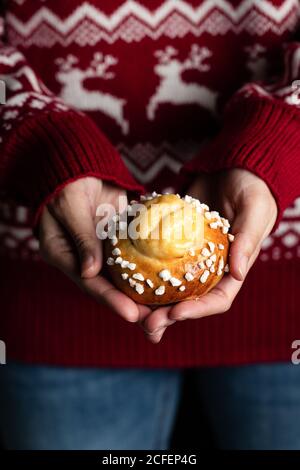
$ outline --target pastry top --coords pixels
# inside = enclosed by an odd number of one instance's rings
[[[116,234],[107,239],[105,245],[105,254],[110,274],[116,286],[139,303],[148,304],[166,304],[199,297],[209,291],[222,277],[228,269],[227,261],[229,242],[233,240],[233,235],[229,234],[229,222],[215,211],[210,212],[208,206],[189,196],[182,197],[173,194],[161,195],[152,192],[152,196],[142,196],[140,202],[132,201],[127,210],[127,214],[122,214],[114,217],[114,226],[117,230]]]

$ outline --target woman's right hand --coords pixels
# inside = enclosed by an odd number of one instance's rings
[[[45,207],[41,216],[39,233],[41,257],[49,264],[59,269],[70,278],[85,292],[102,304],[106,304],[124,319],[130,322],[138,322],[151,311],[148,307],[137,304],[132,300],[113,286],[108,280],[101,275],[101,271],[103,262],[102,245],[96,234],[96,212],[99,205],[108,203],[112,209],[121,210],[126,208],[127,204],[126,191],[93,177],[83,177],[65,186]]]

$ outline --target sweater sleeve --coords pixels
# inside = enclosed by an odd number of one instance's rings
[[[239,167],[251,171],[260,177],[267,183],[275,198],[278,206],[278,223],[284,210],[300,193],[300,43],[291,43],[286,46],[284,59],[285,69],[282,78],[272,83],[260,82],[248,83],[236,92],[225,107],[220,131],[197,156],[184,167],[183,171],[190,173],[197,171],[204,172],[212,172]]]
[[[6,87],[6,103],[0,106],[0,196],[28,206],[34,211],[36,220],[45,202],[56,192],[66,184],[82,176],[95,176],[111,182],[131,191],[143,191],[142,187],[135,181],[123,163],[117,151],[88,116],[67,106],[47,89],[21,52],[6,44],[0,43],[0,78]]]

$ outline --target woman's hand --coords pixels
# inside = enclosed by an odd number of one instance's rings
[[[59,269],[74,281],[80,288],[98,301],[107,305],[123,318],[128,321],[135,322],[139,320],[143,314],[149,313],[150,309],[136,303],[117,289],[106,279],[100,273],[102,266],[102,242],[96,236],[96,212],[99,205],[104,204],[121,211],[126,208],[127,204],[126,192],[93,177],[84,177],[64,187],[44,208],[40,223],[40,244],[41,254],[44,260]]]
[[[143,321],[143,326],[151,342],[159,342],[166,328],[174,322],[189,319],[195,319],[225,312],[230,309],[232,303],[243,283],[248,272],[258,255],[263,241],[270,233],[277,218],[277,208],[275,200],[267,185],[258,177],[244,169],[234,169],[210,176],[204,175],[199,176],[192,185],[188,193],[206,203],[214,210],[219,210],[221,214],[228,218],[231,224],[231,233],[235,234],[235,239],[231,246],[229,260],[230,274],[224,276],[220,283],[206,295],[196,300],[184,301],[173,306],[163,307],[157,309]]]

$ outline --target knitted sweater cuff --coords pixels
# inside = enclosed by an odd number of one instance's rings
[[[135,192],[143,192],[143,187],[136,182],[127,169],[117,151],[110,143],[90,118],[83,114],[73,111],[62,113],[54,112],[40,115],[25,121],[18,127],[7,143],[4,154],[7,162],[2,173],[4,180],[3,186],[7,188],[9,195],[31,207],[35,214],[35,224],[38,219],[44,204],[57,192],[70,182],[84,176],[94,176],[111,182],[127,190]]]
[[[220,133],[205,147],[201,153],[184,167],[183,171],[188,173],[203,172],[209,173],[226,169],[241,168],[251,171],[265,181],[275,197],[278,207],[277,225],[281,218],[284,210],[299,195],[300,181],[300,110],[279,101],[253,97],[241,100],[237,98],[231,102],[226,111],[224,121],[224,125]]]

